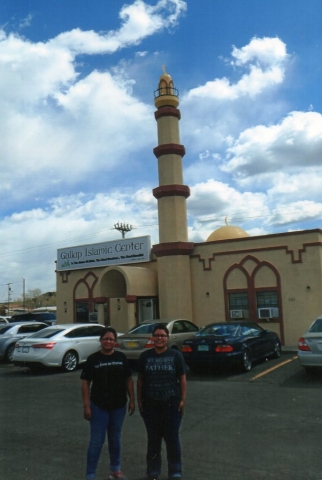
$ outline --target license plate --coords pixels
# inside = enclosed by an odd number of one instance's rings
[[[133,349],[133,348],[137,348],[138,346],[138,342],[134,341],[130,341],[126,343],[126,348]]]
[[[23,353],[28,353],[29,351],[29,347],[23,347],[22,350]]]
[[[198,351],[209,351],[209,346],[207,345],[198,345]]]

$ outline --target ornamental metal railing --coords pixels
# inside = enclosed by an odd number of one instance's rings
[[[177,88],[170,86],[168,87],[161,87],[154,91],[154,98],[157,98],[161,96],[168,95],[172,96],[179,97],[179,92]]]

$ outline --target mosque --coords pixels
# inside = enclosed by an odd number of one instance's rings
[[[190,188],[183,183],[183,171],[182,160],[185,154],[185,147],[180,143],[179,122],[181,117],[178,93],[169,74],[164,72],[160,78],[154,101],[159,145],[153,150],[158,163],[159,185],[152,190],[158,204],[159,242],[151,247],[149,236],[64,248],[57,250],[56,274],[57,278],[57,317],[59,323],[84,322],[97,321],[102,324],[111,325],[119,332],[124,332],[145,319],[158,318],[168,319],[185,318],[201,326],[217,321],[230,321],[236,319],[253,321],[279,334],[283,345],[294,346],[312,321],[322,312],[322,230],[317,229],[258,236],[250,236],[239,227],[226,225],[212,232],[204,243],[189,242],[188,234],[186,201],[190,194]]]

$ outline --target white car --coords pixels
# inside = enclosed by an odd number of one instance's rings
[[[28,367],[34,369],[40,366],[51,367],[60,367],[65,371],[72,371],[76,369],[78,365],[86,361],[87,357],[101,348],[99,338],[104,326],[99,324],[87,324],[66,324],[56,325],[48,327],[44,330],[16,343],[13,355],[13,361],[14,365]]]

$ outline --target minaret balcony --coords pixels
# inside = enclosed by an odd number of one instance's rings
[[[154,101],[156,108],[160,108],[166,106],[171,106],[176,108],[179,104],[179,92],[175,87],[171,86],[167,86],[165,87],[161,87],[154,91]]]

